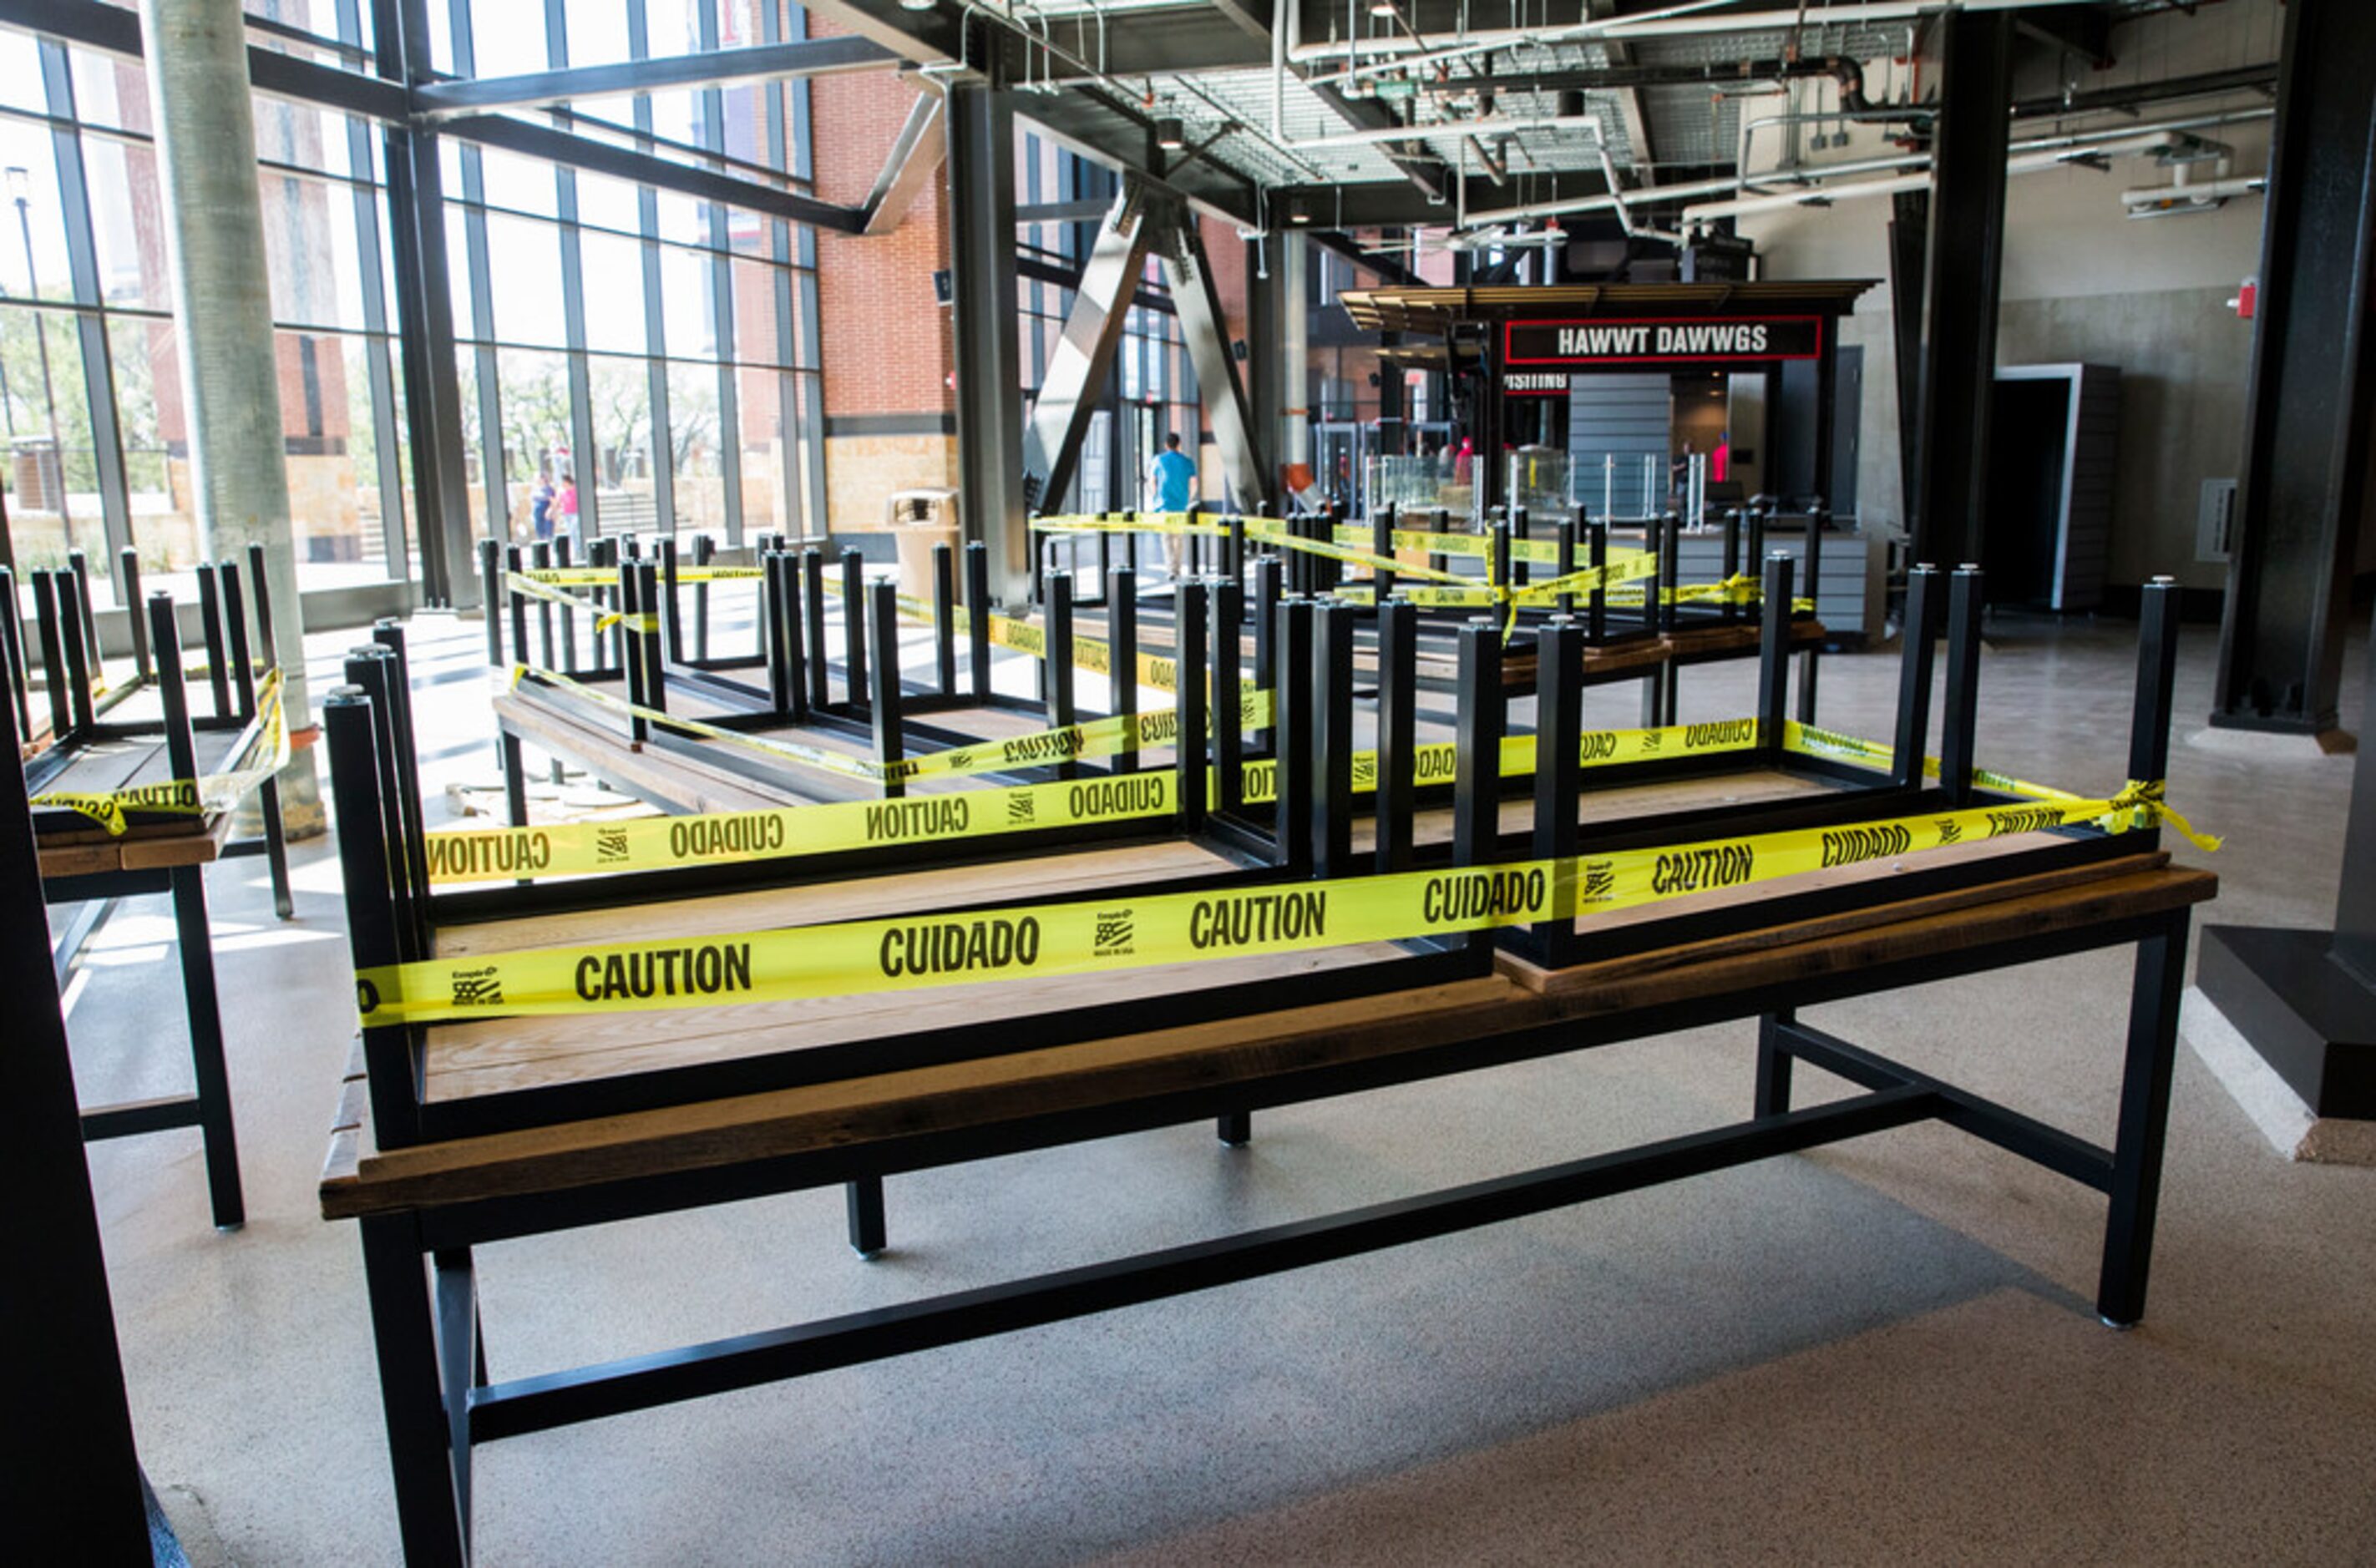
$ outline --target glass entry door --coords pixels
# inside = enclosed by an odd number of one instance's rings
[[[1314,426],[1314,481],[1321,496],[1338,504],[1351,516],[1361,512],[1366,465],[1370,451],[1370,432],[1362,423],[1348,422],[1323,422]]]

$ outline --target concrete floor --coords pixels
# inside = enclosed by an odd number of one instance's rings
[[[1185,1300],[495,1445],[478,1458],[478,1545],[489,1563],[1723,1561],[2376,1562],[2376,1173],[2281,1161],[2191,1053],[2180,1051],[2150,1313],[2134,1333],[2107,1331],[2090,1310],[2103,1211],[2097,1196],[1935,1125]],[[492,1360],[498,1379],[935,1292],[1510,1170],[1742,1116],[1750,1101],[1751,1028],[1741,1025],[1263,1115],[1241,1152],[1195,1125],[893,1181],[891,1253],[869,1265],[846,1251],[838,1193],[812,1193],[487,1248],[480,1255]],[[299,921],[277,925],[254,861],[210,876],[251,1221],[236,1235],[209,1228],[196,1134],[173,1132],[91,1149],[132,1403],[146,1465],[198,1563],[392,1562],[395,1528],[355,1235],[317,1218],[314,1190],[352,1021],[334,857],[320,842],[298,850]],[[1821,1025],[2109,1143],[2127,988],[2126,955],[2102,954],[1815,1011]],[[2179,744],[2169,798],[2228,842],[2215,921],[2315,924],[2332,918],[2349,763],[2223,755]],[[2132,629],[2008,622],[1992,629],[1981,760],[2022,776],[2092,790],[2121,780]],[[86,1102],[173,1088],[185,1072],[163,909],[133,903],[95,941],[73,998],[77,1067]],[[492,778],[473,624],[422,618],[423,718],[431,778]],[[1885,737],[1895,661],[1876,654],[1826,661],[1825,722]],[[2177,703],[2181,743],[2208,708],[2214,632],[2189,627]],[[1686,719],[1746,711],[1747,668],[1686,673]],[[2366,645],[2354,640],[2346,720],[2357,729]],[[1602,722],[1631,722],[1631,691],[1594,698]],[[1802,1068],[1802,1100],[1838,1086]]]

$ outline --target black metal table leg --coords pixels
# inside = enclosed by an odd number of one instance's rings
[[[2162,929],[2139,942],[2134,968],[2127,1043],[2097,1309],[2104,1322],[2115,1327],[2132,1327],[2143,1315],[2157,1204],[2184,972],[2189,912],[2181,909],[2167,916]]]
[[[360,1224],[403,1554],[410,1568],[464,1568],[468,1549],[449,1426],[445,1413],[432,1301],[417,1216],[401,1215],[364,1218]]]
[[[220,1229],[236,1229],[244,1224],[244,1205],[218,994],[201,867],[174,867],[171,877],[202,1134],[214,1222]]]
[[[861,1258],[872,1259],[887,1249],[887,1230],[883,1178],[876,1176],[862,1176],[846,1182],[847,1218],[849,1244]]]
[[[1795,1021],[1795,1011],[1785,1009],[1760,1016],[1752,1112],[1760,1118],[1786,1114],[1790,1108],[1793,1059],[1783,1043],[1781,1031]]]
[[[431,1278],[435,1309],[441,1403],[446,1418],[449,1454],[455,1493],[467,1549],[471,1512],[471,1458],[469,1430],[469,1390],[487,1382],[479,1343],[480,1318],[472,1257],[469,1248],[440,1249],[433,1253]]]

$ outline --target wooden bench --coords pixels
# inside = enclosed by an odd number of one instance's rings
[[[2097,1308],[2109,1324],[2136,1323],[2144,1306],[2190,909],[2215,895],[2216,878],[2147,854],[2072,866],[1550,972],[1504,955],[1496,973],[1306,1007],[462,1140],[382,1150],[373,1145],[360,1064],[350,1073],[319,1192],[325,1217],[360,1221],[405,1551],[414,1564],[465,1562],[472,1444],[1159,1299],[1432,1237],[1926,1120],[1942,1121],[2107,1194],[2109,1204]],[[1760,1020],[1752,1115],[1731,1125],[1463,1186],[944,1297],[535,1377],[492,1382],[481,1347],[470,1249],[481,1243],[983,1158],[1332,1096],[1752,1016]],[[2129,943],[2138,946],[2115,1146],[2099,1147],[1797,1021],[1800,1007]],[[1790,1108],[1790,1064],[1801,1059],[1846,1077],[1865,1092],[1802,1111]]]

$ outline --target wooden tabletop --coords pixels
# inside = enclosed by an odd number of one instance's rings
[[[158,870],[210,863],[218,860],[232,833],[232,815],[228,812],[190,819],[186,826],[136,826],[120,836],[111,836],[94,821],[89,833],[41,835],[38,850],[40,872],[45,881],[122,872]]]
[[[338,1218],[558,1191],[619,1180],[875,1145],[891,1151],[905,1140],[1361,1063],[1479,1040],[1575,1018],[1747,992],[1779,983],[2163,914],[2215,897],[2216,877],[2144,854],[1546,975],[1507,959],[1490,976],[1329,1004],[737,1098],[387,1151],[371,1146],[360,1065],[350,1068],[319,1193],[325,1217]]]

